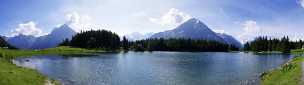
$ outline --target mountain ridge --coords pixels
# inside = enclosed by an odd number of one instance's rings
[[[66,38],[71,39],[76,33],[76,31],[71,28],[71,27],[66,24],[64,24],[59,27],[54,29],[53,29],[51,33],[47,35],[36,37],[29,35],[24,35],[20,34],[16,36],[12,37],[7,37],[7,42],[14,46],[21,49],[43,49],[48,48],[55,47]]]
[[[133,33],[133,35],[127,36],[126,37],[130,39],[131,38],[136,38],[138,39],[133,39],[133,41],[140,39],[156,38],[162,38],[166,39],[173,38],[186,38],[204,40],[211,40],[221,42],[239,47],[243,46],[242,45],[241,43],[232,36],[224,33],[217,33],[213,31],[205,24],[199,20],[194,18],[192,18],[185,22],[180,25],[174,29],[156,33],[146,33],[148,34]],[[21,49],[42,49],[55,47],[65,39],[71,39],[72,37],[73,36],[77,34],[77,32],[71,28],[68,24],[64,24],[54,29],[47,35],[42,36],[38,37],[28,35],[24,35],[20,34],[16,36],[12,37],[5,37],[5,39],[11,45]]]
[[[192,18],[185,22],[180,25],[174,29],[161,32],[156,33],[149,38],[162,38],[166,39],[173,38],[187,38],[199,40],[211,40],[221,42],[228,44],[234,45],[238,47],[239,47],[243,46],[235,38],[230,35],[226,34],[220,34],[213,31],[205,24],[199,20],[195,18]]]

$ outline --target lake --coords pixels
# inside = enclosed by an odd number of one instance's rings
[[[197,52],[193,53],[189,52],[130,52],[126,53],[102,53],[95,56],[79,56],[75,55],[71,57],[63,56],[46,55],[40,56],[34,56],[27,58],[19,58],[12,61],[17,65],[37,69],[38,71],[52,79],[58,80],[65,85],[259,85],[259,76],[262,72],[270,70],[278,67],[292,58],[292,55],[274,54],[259,54],[235,52],[236,53],[212,52]]]

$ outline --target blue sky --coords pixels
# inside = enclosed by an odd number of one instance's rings
[[[2,0],[0,4],[0,35],[12,36],[20,33],[28,35],[40,36],[48,33],[54,28],[66,23],[72,23],[71,25],[77,30],[87,30],[91,28],[98,29],[108,29],[122,35],[128,34],[134,32],[146,33],[151,32],[158,32],[171,29],[190,18],[196,18],[202,21],[206,24],[213,30],[230,34],[242,41],[246,41],[260,35],[266,35],[276,37],[287,35],[294,39],[304,39],[304,2],[300,0]]]

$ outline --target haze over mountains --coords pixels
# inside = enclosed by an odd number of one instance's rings
[[[193,18],[189,20],[180,25],[176,28],[175,29],[157,33],[153,34],[153,33],[142,34],[137,32],[127,35],[125,35],[128,39],[132,41],[145,39],[152,38],[162,38],[166,39],[173,38],[187,38],[205,40],[212,40],[216,41],[221,42],[239,47],[241,47],[242,46],[240,42],[238,41],[233,37],[227,34],[223,33],[216,33],[209,28],[209,27],[199,20],[194,18]],[[54,29],[50,34],[43,36],[37,37],[19,34],[19,35],[12,37],[5,37],[8,43],[12,44],[11,45],[21,49],[43,49],[48,48],[55,47],[60,43],[66,38],[71,39],[77,32],[70,27],[69,25],[65,24],[63,24],[63,25],[59,27]]]
[[[143,39],[147,39],[151,37],[154,33],[147,33],[145,34],[137,32],[133,32],[135,33],[128,34],[124,36],[131,41],[142,40]]]

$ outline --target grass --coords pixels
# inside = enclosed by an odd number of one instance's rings
[[[4,49],[0,49],[0,57],[2,57],[4,59],[9,59],[7,60],[13,59],[19,57],[25,57],[35,55],[53,54],[57,55],[74,54],[89,54],[98,52],[100,51],[94,50],[90,50],[79,48],[73,48],[65,46],[60,47],[52,48],[41,50],[18,50]]]
[[[0,84],[3,85],[44,85],[45,81],[48,79],[34,70],[26,68],[20,67],[18,67],[10,62],[9,62],[6,60],[1,59],[0,62]]]
[[[299,49],[295,50],[292,50],[291,53],[298,56],[304,56],[303,53],[304,55],[304,49]]]
[[[302,62],[304,61],[304,57],[295,57],[295,58],[291,60],[277,69],[264,73],[261,75],[262,79],[262,85],[301,85],[302,70],[301,63]],[[304,51],[299,50],[295,50],[291,52],[294,54],[297,54],[301,52],[304,53]]]
[[[57,48],[53,48],[42,50],[16,50],[4,49],[0,49],[0,85],[44,85],[48,79],[46,77],[35,70],[27,68],[19,67],[12,63],[11,60],[16,58],[19,57],[23,57],[35,55],[52,54],[56,54],[54,55],[61,54],[59,55],[78,54],[89,54],[94,53],[99,51],[94,50],[90,50],[78,48],[62,47],[55,47]],[[59,84],[57,81],[52,81],[52,83],[56,85]]]

